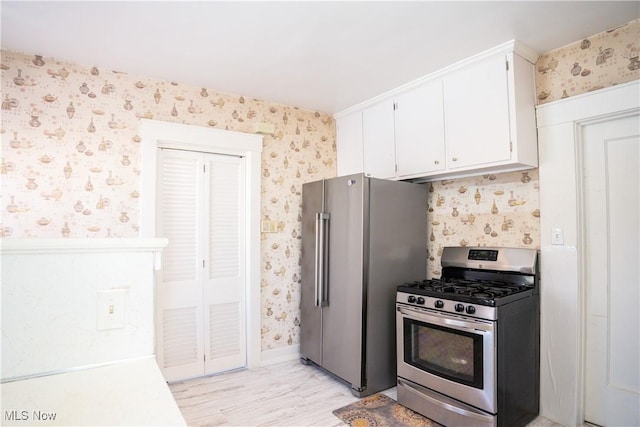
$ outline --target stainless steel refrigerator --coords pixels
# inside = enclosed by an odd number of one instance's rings
[[[406,281],[423,280],[426,276],[427,240],[427,190],[426,185],[369,178],[359,174],[303,184],[302,196],[301,362],[315,364],[350,384],[353,395],[361,397],[395,386],[396,382],[395,318],[395,296],[397,286]]]

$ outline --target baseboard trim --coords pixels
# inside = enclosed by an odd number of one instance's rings
[[[300,348],[299,344],[263,351],[261,353],[260,366],[265,366],[274,364],[298,359],[300,356]]]

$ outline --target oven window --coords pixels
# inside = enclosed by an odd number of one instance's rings
[[[410,319],[404,317],[404,361],[418,368],[447,379],[477,388],[483,388],[483,357],[483,339],[482,335],[425,323]]]

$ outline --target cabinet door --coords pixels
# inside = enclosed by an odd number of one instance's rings
[[[399,177],[421,174],[440,170],[445,167],[445,151],[442,84],[442,80],[436,80],[396,97],[395,123],[396,151],[396,159]]]
[[[363,172],[363,145],[362,114],[361,110],[348,115],[340,117],[336,119],[336,126],[337,172],[337,176],[344,176]]]
[[[378,178],[393,178],[396,174],[395,151],[394,119],[393,100],[388,99],[368,108],[363,111],[363,155],[364,171],[367,176]]]
[[[456,71],[444,77],[445,121],[445,129],[447,141],[447,168],[457,168],[509,160],[511,156],[509,117],[508,73],[505,55],[497,55]]]

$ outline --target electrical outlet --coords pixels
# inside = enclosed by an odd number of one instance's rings
[[[126,289],[110,289],[108,290],[99,290],[97,297],[97,329],[99,330],[120,329],[125,327],[125,315]]]

